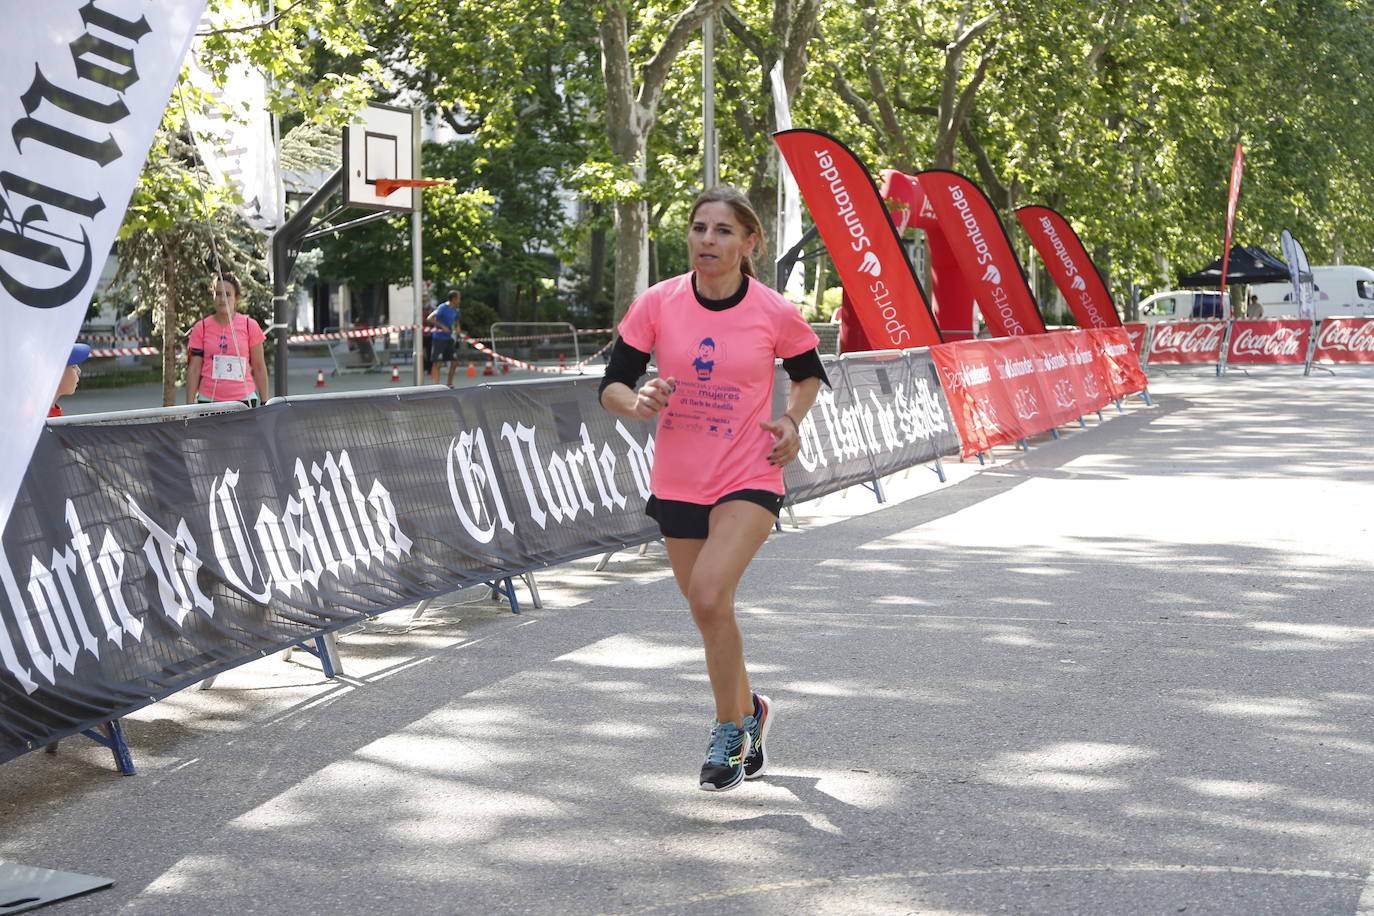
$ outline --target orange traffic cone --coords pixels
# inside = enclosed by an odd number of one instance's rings
[[[483,373],[482,371],[483,376],[492,376],[495,374],[494,367],[494,356],[484,365]]]
[[[400,381],[401,379],[398,366],[393,364],[392,368],[390,381],[394,383]]]
[[[467,370],[466,375],[471,378],[476,376],[476,372],[474,362],[470,360]]]
[[[315,387],[322,388],[326,386],[325,377],[322,369],[317,370],[317,377],[315,383]]]
[[[510,367],[508,363],[503,362],[501,366],[501,374],[508,374],[510,370]]]

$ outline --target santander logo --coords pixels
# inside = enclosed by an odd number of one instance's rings
[[[872,251],[866,251],[860,264],[858,265],[857,270],[870,274],[871,276],[878,277],[881,273],[881,264],[876,254]]]
[[[1081,275],[1075,274],[1070,284],[1073,289],[1080,291],[1086,290],[1086,284]]]
[[[1001,275],[999,270],[995,265],[989,264],[986,268],[982,278],[986,282],[996,285],[1000,285],[1002,281]]]

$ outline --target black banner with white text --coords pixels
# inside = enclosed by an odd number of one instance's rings
[[[0,597],[0,762],[145,705],[220,672],[365,617],[459,588],[638,544],[659,536],[656,525],[643,514],[654,450],[651,424],[612,416],[597,405],[598,378],[586,377],[402,395],[293,402],[185,422],[49,427],[42,433],[2,542],[12,572]],[[790,501],[805,500],[959,450],[957,436],[927,350],[840,360],[827,366],[832,382],[801,427],[803,450],[786,474]],[[789,384],[779,369],[777,396],[780,410]]]

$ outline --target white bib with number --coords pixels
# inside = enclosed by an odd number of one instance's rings
[[[221,381],[246,381],[246,361],[245,357],[225,355],[213,355],[212,360],[212,378]]]

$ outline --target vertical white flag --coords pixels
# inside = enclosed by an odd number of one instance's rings
[[[3,0],[7,51],[0,59],[0,286],[0,311],[6,332],[0,342],[0,426],[6,440],[0,451],[0,531],[9,519],[19,487],[93,293],[202,12],[206,0]],[[0,556],[7,580],[10,565]]]
[[[799,242],[803,235],[801,217],[799,189],[790,169],[782,162],[780,153],[778,171],[781,177],[781,197],[777,232],[778,236],[776,252],[779,258]],[[778,61],[770,73],[770,77],[776,116],[776,130],[781,131],[792,130],[791,110],[783,78],[782,62]],[[783,292],[790,294],[799,302],[805,298],[805,276],[794,268],[785,280]]]
[[[232,186],[242,199],[238,209],[254,229],[269,234],[282,224],[283,195],[271,120],[267,105],[267,81],[264,73],[246,62],[229,67],[224,86],[218,86],[199,58],[201,50],[198,42],[189,60],[188,75],[191,84],[213,98],[214,104],[206,108],[190,107],[187,113],[195,143],[206,168],[217,182]],[[238,27],[254,24],[259,18],[250,4],[240,1],[220,4],[221,10],[206,13],[203,29]]]

